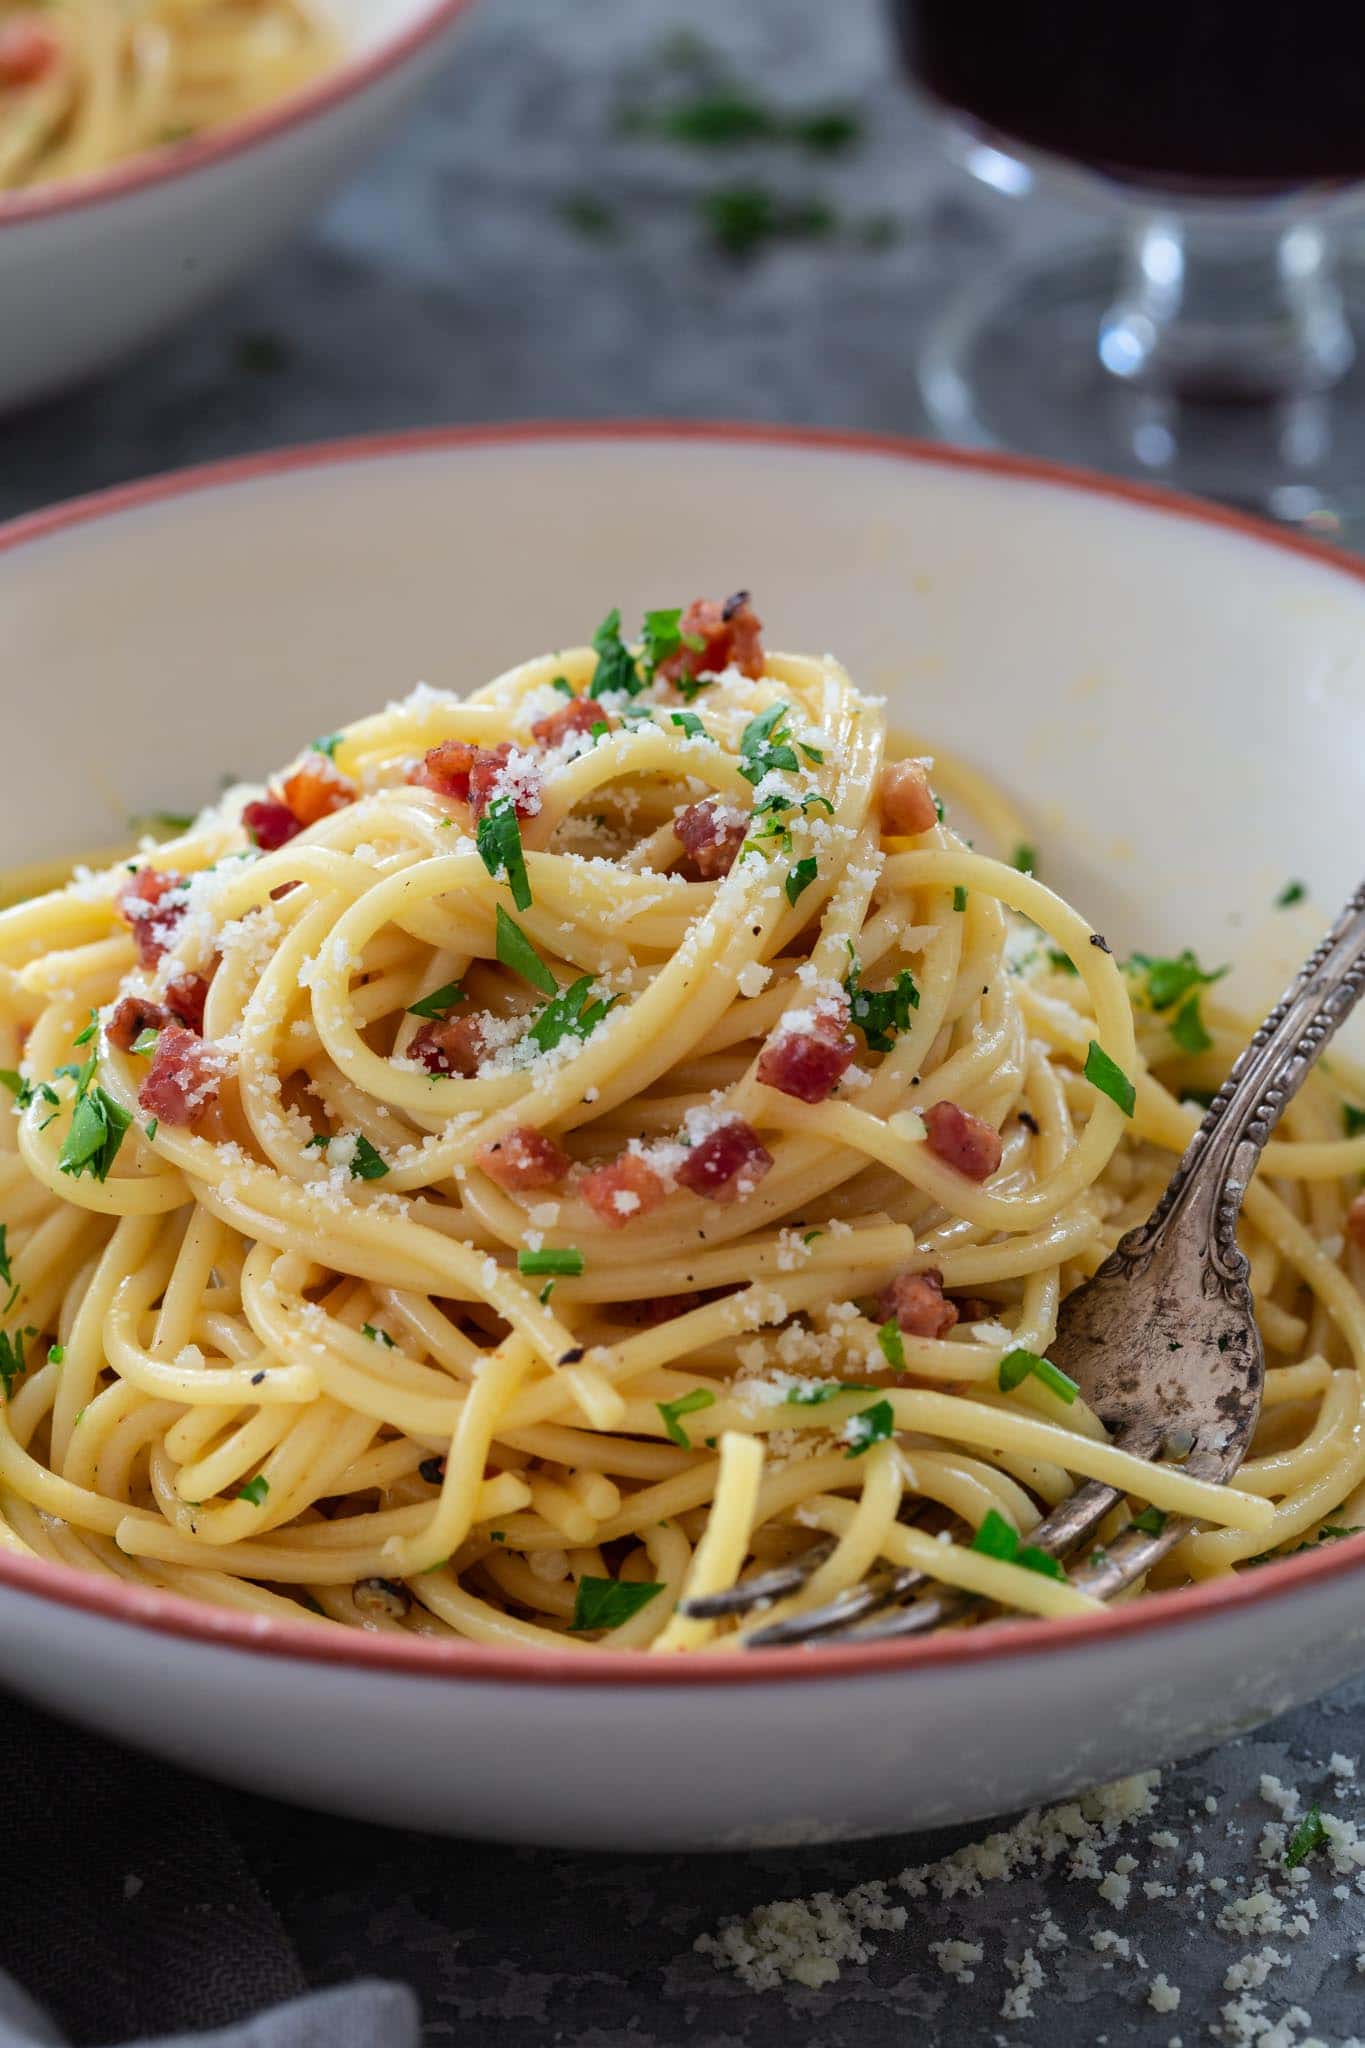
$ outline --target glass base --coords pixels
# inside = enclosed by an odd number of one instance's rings
[[[1170,486],[1282,521],[1337,542],[1365,541],[1365,367],[1358,359],[1327,389],[1261,401],[1187,398],[1132,387],[1103,366],[1100,350],[1106,315],[1120,293],[1122,253],[1114,246],[1074,250],[993,274],[951,307],[930,334],[918,365],[921,389],[931,420],[943,437],[969,445],[1002,448]],[[1345,315],[1357,334],[1365,335],[1365,272],[1346,265],[1339,278]]]

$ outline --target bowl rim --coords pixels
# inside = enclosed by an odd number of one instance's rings
[[[635,1656],[586,1647],[572,1651],[382,1635],[214,1608],[171,1593],[0,1550],[0,1589],[188,1642],[393,1676],[553,1686],[730,1686],[888,1675],[1099,1647],[1128,1638],[1206,1622],[1334,1582],[1365,1564],[1365,1545],[1345,1539],[1298,1557],[1076,1617],[994,1622],[970,1633],[811,1650],[717,1651],[696,1658]],[[869,432],[724,421],[639,419],[616,421],[536,421],[429,428],[301,445],[175,471],[86,495],[0,525],[0,563],[23,547],[132,511],[207,492],[314,470],[423,455],[545,445],[683,441],[859,456],[1018,481],[1129,503],[1153,515],[1209,526],[1299,557],[1365,586],[1365,560],[1232,510],[1150,486],[1030,458]]]
[[[144,151],[90,177],[41,183],[8,195],[0,193],[0,232],[99,206],[216,166],[297,128],[359,94],[405,64],[433,42],[474,4],[474,0],[422,0],[417,19],[390,35],[372,51],[346,58],[324,71],[317,80],[260,109],[176,145]]]

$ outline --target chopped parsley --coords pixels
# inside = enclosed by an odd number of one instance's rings
[[[372,1181],[385,1177],[390,1172],[390,1167],[365,1135],[361,1133],[356,1136],[355,1151],[350,1162],[351,1178]]]
[[[622,693],[634,697],[645,687],[634,656],[621,637],[621,616],[618,608],[613,607],[593,636],[592,645],[598,657],[597,666],[587,694],[595,700],[612,693]]]
[[[910,1011],[919,1008],[920,996],[913,974],[907,969],[901,970],[892,989],[871,991],[862,988],[860,963],[850,944],[851,968],[844,984],[850,1007],[850,1021],[862,1033],[868,1050],[880,1052],[891,1052],[897,1035],[910,1027]]]
[[[538,1300],[541,1306],[547,1305],[554,1291],[556,1283],[552,1277],[539,1292]]]
[[[573,700],[576,694],[572,685],[567,678],[561,675],[554,678],[551,687],[568,699]]]
[[[757,183],[739,183],[703,193],[698,201],[702,219],[718,249],[735,258],[745,258],[776,239],[815,239],[830,235],[839,223],[833,209],[820,199],[783,200],[768,186]]]
[[[99,1025],[99,1014],[97,1008],[91,1008],[89,1012],[89,1021],[87,1025],[72,1041],[73,1045],[79,1047],[87,1045],[96,1035]]]
[[[1028,842],[1020,842],[1016,847],[1011,857],[1011,865],[1020,872],[1030,875],[1035,874],[1037,863],[1036,849]]]
[[[1115,1103],[1126,1117],[1131,1118],[1134,1112],[1136,1093],[1134,1084],[1096,1041],[1090,1040],[1083,1072],[1086,1080]]]
[[[706,729],[700,716],[690,711],[670,713],[670,722],[675,726],[681,728],[688,737],[708,738]]]
[[[456,1006],[469,1000],[459,981],[452,981],[433,991],[409,1007],[408,1014],[435,1021],[444,1021]]]
[[[628,1621],[664,1589],[661,1583],[624,1581],[608,1578],[584,1577],[577,1584],[574,1614],[570,1626],[571,1632],[614,1629]]]
[[[559,984],[520,927],[498,903],[495,914],[496,938],[496,956],[500,963],[521,976],[548,997],[558,996]]]
[[[1065,1572],[1058,1560],[1035,1545],[1021,1545],[1017,1532],[1009,1521],[995,1509],[990,1509],[975,1533],[971,1546],[974,1551],[997,1560],[1013,1564],[1059,1581],[1065,1580]]]
[[[785,878],[785,890],[789,903],[794,907],[803,893],[816,879],[818,872],[818,863],[815,856],[807,856],[797,861]]]
[[[954,888],[953,895],[953,910],[958,913],[962,913],[966,911],[968,900],[968,891],[965,886],[959,885]]]
[[[618,1001],[618,997],[588,1001],[595,978],[589,974],[580,977],[560,991],[538,1014],[526,1036],[542,1052],[548,1052],[567,1037],[587,1038]]]
[[[1304,900],[1308,893],[1306,884],[1300,880],[1295,879],[1289,881],[1274,900],[1274,907],[1281,909],[1291,907]]]
[[[879,1327],[877,1334],[878,1344],[888,1364],[894,1371],[905,1371],[906,1364],[902,1332],[894,1315]]]
[[[131,1052],[136,1055],[149,1056],[155,1049],[159,1036],[159,1030],[149,1027],[139,1033],[131,1047]]]
[[[756,787],[768,772],[779,770],[798,771],[799,761],[789,742],[790,736],[784,723],[789,708],[785,703],[778,703],[752,718],[746,725],[740,737],[740,776]]]
[[[0,1082],[17,1096],[16,1109],[25,1110],[36,1100],[41,1099],[55,1107],[60,1101],[55,1090],[46,1082],[31,1083],[24,1080],[20,1074],[13,1070],[0,1070]]]
[[[48,1353],[48,1363],[59,1366],[65,1362],[65,1347],[58,1342],[50,1347]]]
[[[334,762],[337,749],[345,736],[340,732],[333,733],[316,738],[311,743],[311,750],[325,755]]]
[[[150,1143],[155,1140],[159,1127],[159,1119],[152,1117],[144,1127],[144,1134]]]
[[[1328,1837],[1319,1804],[1314,1802],[1297,1826],[1286,1847],[1284,1858],[1284,1868],[1293,1869],[1327,1844]]]
[[[786,1396],[786,1405],[815,1407],[824,1405],[844,1394],[856,1392],[873,1391],[871,1387],[837,1380],[832,1380],[790,1389]]]
[[[395,1348],[395,1340],[386,1332],[367,1322],[362,1325],[362,1335],[369,1340],[380,1344],[386,1348]]]
[[[1158,1535],[1164,1530],[1168,1518],[1165,1512],[1153,1506],[1149,1506],[1132,1519],[1131,1527],[1145,1534]]]
[[[100,1087],[89,1090],[87,1082],[86,1092],[79,1093],[70,1127],[59,1154],[59,1171],[77,1178],[88,1172],[100,1183],[106,1180],[131,1120],[131,1116]]]
[[[518,1272],[524,1276],[545,1275],[576,1277],[583,1273],[585,1261],[582,1251],[576,1248],[546,1248],[538,1251],[520,1250],[517,1255]]]
[[[31,1326],[12,1333],[0,1329],[0,1384],[8,1400],[12,1396],[14,1382],[26,1371],[25,1342],[38,1334]]]
[[[516,810],[511,800],[504,796],[495,799],[479,820],[476,830],[476,848],[488,873],[495,879],[505,875],[516,909],[525,910],[531,906],[532,896]]]
[[[1136,951],[1125,964],[1125,971],[1131,975],[1137,974],[1144,978],[1143,992],[1148,1003],[1154,1010],[1163,1011],[1171,1008],[1201,987],[1214,984],[1230,971],[1226,966],[1210,971],[1203,970],[1194,954],[1188,947],[1176,956],[1155,957]]]
[[[1073,1404],[1079,1391],[1078,1384],[1048,1360],[1024,1348],[1015,1348],[1003,1357],[998,1368],[998,1386],[1001,1391],[1011,1391],[1032,1375],[1066,1404]]]
[[[258,1507],[264,1504],[270,1490],[268,1481],[263,1475],[259,1474],[239,1489],[236,1498]]]
[[[13,1278],[7,1246],[7,1225],[0,1223],[0,1283],[9,1286],[13,1284]]]
[[[844,1455],[850,1459],[862,1456],[875,1445],[891,1438],[895,1431],[895,1414],[891,1402],[884,1399],[850,1417],[843,1434],[848,1447]]]
[[[1345,1102],[1342,1106],[1342,1121],[1346,1137],[1353,1137],[1365,1132],[1365,1109]]]
[[[701,652],[706,644],[701,637],[683,632],[681,628],[682,608],[648,610],[644,616],[642,632],[643,661],[648,677],[652,680],[658,668],[684,648],[694,652]],[[674,723],[682,723],[675,715]]]
[[[715,1391],[706,1387],[698,1387],[688,1394],[670,1402],[661,1402],[656,1404],[663,1421],[666,1433],[675,1444],[685,1449],[692,1448],[691,1441],[682,1425],[681,1418],[714,1405],[716,1400]]]
[[[1213,1040],[1202,1019],[1199,995],[1197,991],[1187,998],[1170,1022],[1170,1037],[1179,1049],[1191,1055],[1199,1055],[1211,1049]]]
[[[1078,976],[1079,970],[1069,954],[1062,950],[1048,947],[1046,957],[1053,970],[1072,976]]]

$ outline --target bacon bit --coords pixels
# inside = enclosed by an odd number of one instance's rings
[[[242,823],[255,845],[266,853],[276,851],[293,839],[304,828],[287,805],[275,796],[268,795],[243,806]]]
[[[598,1216],[612,1229],[620,1229],[656,1208],[665,1200],[667,1191],[663,1180],[639,1154],[625,1152],[614,1161],[592,1170],[583,1177],[579,1191]]]
[[[1346,1215],[1346,1233],[1355,1244],[1365,1247],[1365,1192],[1353,1198]]]
[[[160,1123],[173,1127],[196,1127],[216,1109],[226,1067],[218,1050],[175,1022],[169,1022],[160,1031],[150,1070],[139,1090],[139,1106]]]
[[[704,880],[715,879],[729,872],[743,842],[749,822],[742,814],[715,798],[708,798],[683,810],[673,821],[673,830],[684,848],[697,875]]]
[[[750,606],[748,591],[737,592],[722,603],[709,599],[695,599],[687,608],[680,622],[683,635],[703,641],[700,649],[684,646],[659,666],[658,676],[668,682],[721,672],[732,665],[749,678],[759,679],[764,673],[764,651],[761,644],[761,622]]]
[[[338,770],[328,756],[314,751],[282,781],[279,794],[301,828],[306,828],[354,803],[360,793],[356,785]]]
[[[749,1123],[733,1117],[691,1148],[675,1174],[679,1184],[698,1195],[726,1205],[751,1193],[774,1162]]]
[[[427,787],[442,796],[466,802],[469,792],[469,775],[478,749],[468,742],[451,738],[441,742],[427,752],[422,761],[412,768],[407,778],[410,784]]]
[[[477,822],[494,797],[507,762],[516,751],[509,742],[501,742],[496,749],[476,749],[469,780],[469,801],[473,817]],[[519,764],[516,775],[506,787],[511,796],[516,817],[523,819],[536,815],[540,808],[540,772],[532,765]]]
[[[13,17],[0,26],[0,88],[19,87],[40,82],[61,60],[64,51],[61,40],[52,28],[34,13],[24,13]]]
[[[585,697],[576,697],[532,725],[531,730],[533,737],[547,748],[557,747],[569,734],[590,732],[595,725],[604,724],[611,730],[615,726],[599,703]]]
[[[992,1304],[983,1298],[958,1296],[952,1298],[958,1319],[966,1323],[974,1323],[994,1320],[995,1310]]]
[[[166,1003],[170,1013],[178,1022],[202,1037],[205,1009],[208,993],[208,982],[200,975],[188,974],[174,978],[168,985],[166,992]]]
[[[955,1326],[959,1318],[959,1308],[943,1295],[942,1274],[938,1269],[899,1273],[878,1296],[877,1311],[881,1321],[894,1320],[902,1332],[920,1337],[941,1338]]]
[[[476,1164],[499,1186],[508,1191],[549,1189],[562,1182],[571,1167],[570,1158],[555,1141],[533,1127],[516,1127],[502,1137],[481,1147],[475,1155]]]
[[[137,870],[121,887],[117,900],[120,913],[130,926],[140,962],[146,968],[154,967],[174,943],[175,934],[187,907],[183,899],[172,903],[165,902],[166,898],[185,889],[185,877],[145,866]]]
[[[817,1013],[815,1030],[781,1031],[767,1042],[758,1061],[757,1080],[810,1105],[828,1099],[856,1057],[856,1041],[847,1030],[847,1007],[841,1015]]]
[[[934,1104],[923,1112],[929,1149],[945,1162],[974,1181],[983,1182],[998,1170],[1002,1154],[1002,1143],[999,1133],[984,1120],[948,1101]]]
[[[929,786],[927,772],[923,764],[912,760],[902,760],[887,764],[882,771],[878,787],[878,795],[884,833],[900,836],[916,836],[930,829],[938,820],[937,807]]]
[[[138,1039],[145,1030],[159,1031],[171,1021],[169,1011],[158,1004],[131,996],[120,999],[113,1012],[105,1029],[109,1043],[119,1051],[130,1052]]]
[[[430,1021],[421,1027],[408,1045],[406,1056],[417,1061],[433,1074],[471,1078],[475,1075],[486,1048],[483,1017],[475,1016]]]

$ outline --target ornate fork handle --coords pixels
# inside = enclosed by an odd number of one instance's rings
[[[1363,884],[1235,1063],[1202,1122],[1150,1219],[1122,1239],[1112,1258],[1128,1272],[1144,1268],[1164,1242],[1187,1229],[1201,1240],[1209,1283],[1228,1293],[1243,1287],[1247,1264],[1235,1243],[1235,1231],[1247,1185],[1278,1120],[1336,1030],[1365,991],[1365,888]]]

